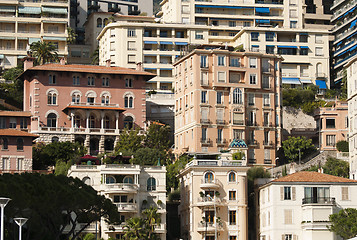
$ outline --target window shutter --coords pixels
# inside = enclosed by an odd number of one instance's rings
[[[292,200],[295,201],[296,199],[296,187],[292,187]]]
[[[285,209],[284,212],[284,224],[292,224],[292,210],[290,209]]]
[[[284,187],[280,187],[280,200],[283,201],[284,199]]]
[[[298,236],[297,235],[293,235],[293,240],[298,240]]]
[[[282,240],[285,240],[285,235],[283,233],[282,238]]]
[[[348,200],[348,187],[341,187],[342,193],[342,200]]]

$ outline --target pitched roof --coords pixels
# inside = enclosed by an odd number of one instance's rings
[[[17,116],[22,117],[31,117],[31,112],[25,111],[0,111],[0,116],[4,116],[15,117]]]
[[[339,177],[327,174],[319,173],[320,172],[300,171],[302,172],[297,172],[278,179],[273,180],[272,182],[314,182],[319,183],[317,182],[323,183],[321,182],[330,183],[357,183],[357,180],[347,179],[348,178]]]
[[[28,132],[14,129],[0,129],[0,136],[13,136],[30,137],[36,138],[39,136]]]
[[[142,75],[151,78],[157,75],[148,72],[135,70],[134,69],[119,67],[110,67],[94,65],[90,65],[70,64],[64,65],[55,63],[51,63],[49,64],[40,65],[33,67],[29,68],[26,72],[28,71],[39,70],[52,71],[73,72],[97,73],[106,74],[120,74],[124,75],[128,74],[135,75]]]

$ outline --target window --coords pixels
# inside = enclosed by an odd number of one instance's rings
[[[128,55],[128,63],[136,63],[136,55]]]
[[[102,27],[102,20],[103,19],[99,18],[97,20],[97,27],[100,28]]]
[[[49,75],[49,84],[53,85],[56,84],[56,75]]]
[[[275,33],[273,32],[266,32],[265,36],[266,34],[266,41],[274,41],[274,39]]]
[[[268,94],[263,94],[263,102],[264,106],[270,106],[270,95]]]
[[[250,78],[249,81],[250,79],[250,84],[257,84],[256,75],[257,74],[250,74]]]
[[[109,78],[105,77],[106,78],[102,78],[102,86],[107,87],[109,87]]]
[[[24,159],[22,158],[17,158],[17,170],[22,170],[23,169],[23,165]]]
[[[297,28],[297,22],[295,21],[290,21],[290,28]]]
[[[208,58],[207,55],[201,55],[200,59],[201,59],[200,63],[200,67],[203,68],[207,68],[208,67],[207,58]]]
[[[300,55],[308,55],[308,49],[310,48],[306,47],[307,48],[303,47],[305,48],[301,47],[300,47]]]
[[[220,128],[218,128],[217,131],[217,141],[218,143],[222,143],[223,137],[222,139],[223,135],[223,130]],[[222,119],[218,119],[216,120],[221,120],[222,122]]]
[[[290,17],[296,18],[297,16],[297,10],[295,9],[290,9],[289,13]]]
[[[6,128],[6,118],[4,117],[0,117],[0,129],[2,129]]]
[[[54,128],[56,127],[57,119],[57,115],[54,113],[50,113],[49,115],[48,113],[47,120],[47,127],[54,127]]]
[[[17,151],[22,151],[23,149],[24,142],[23,138],[17,138],[16,142],[17,144]]]
[[[255,103],[255,97],[254,93],[249,93],[248,96],[248,104],[249,106],[253,106]]]
[[[52,138],[51,142],[54,143],[55,142],[59,142],[59,138],[56,136],[52,137]]]
[[[124,176],[123,183],[125,183],[133,184],[133,178],[129,176],[126,176],[125,178]]]
[[[283,240],[293,240],[292,235],[293,234],[284,234],[283,236]]]
[[[134,29],[130,29],[129,27],[128,32],[128,37],[136,37],[136,30]]]
[[[243,132],[244,134],[243,130],[237,129],[233,129],[233,135],[234,139],[242,140],[243,138]],[[241,115],[243,115],[242,113]]]
[[[207,128],[202,128],[201,131],[201,137],[203,142],[207,140]],[[206,117],[205,119],[207,119]]]
[[[236,173],[234,172],[230,172],[228,178],[230,183],[231,182],[236,182]]]
[[[218,66],[225,66],[225,56],[218,56]]]
[[[104,119],[104,128],[106,129],[110,129],[110,118],[107,116],[105,116]]]
[[[263,75],[262,83],[262,87],[265,88],[269,88],[270,87],[270,83],[269,76],[265,75]]]
[[[102,96],[102,101],[101,99],[102,104],[109,104],[110,100],[110,96],[106,94]]]
[[[323,48],[321,47],[316,47],[315,50],[315,56],[324,56],[323,52]]]
[[[319,34],[315,35],[315,43],[323,43],[323,36]]]
[[[233,112],[233,124],[236,125],[244,125],[243,114],[244,113],[237,112]],[[239,139],[243,139],[241,138],[236,138]],[[235,131],[237,131],[236,128]]]
[[[232,201],[236,200],[236,191],[229,191],[229,200]]]
[[[235,88],[233,91],[233,104],[242,104],[243,101],[242,92],[239,88]]]
[[[269,54],[274,54],[274,48],[276,47],[272,46],[266,46],[266,53]]]
[[[201,85],[203,85],[207,86],[208,84],[208,72],[201,72]]]
[[[204,39],[203,35],[203,31],[196,31],[195,35],[195,39],[202,39],[200,40]]]
[[[208,103],[207,98],[207,91],[202,91],[201,94],[201,103]]]
[[[305,187],[304,190],[304,195],[303,204],[310,203],[325,203],[329,201],[330,201],[330,194],[329,187]]]
[[[95,84],[95,78],[93,77],[88,77],[88,86],[94,86]]]
[[[16,118],[11,117],[9,121],[9,128],[16,128],[17,122],[16,123]]]
[[[326,121],[326,128],[335,128],[335,119],[333,118],[327,118]]]
[[[336,136],[334,135],[326,135],[326,146],[333,146],[333,148],[336,144]]]
[[[24,118],[20,118],[20,128],[23,129],[27,129],[27,124],[28,126],[27,122],[27,118],[23,117]]]
[[[80,85],[80,80],[79,76],[73,76],[73,85]]]
[[[308,34],[306,33],[302,33],[299,35],[300,39],[299,41],[302,42],[306,42],[304,43],[308,42]]]
[[[236,27],[236,21],[229,21],[229,27]]]
[[[0,139],[0,143],[2,144],[2,150],[8,150],[8,139],[4,137]]]
[[[128,41],[128,50],[136,50],[136,48],[135,43],[137,42],[133,41]]]
[[[124,101],[125,108],[134,108],[133,105],[133,97],[131,96],[125,96]]]
[[[218,82],[226,82],[226,72],[218,72]]]
[[[284,224],[291,224],[293,223],[292,218],[292,210],[290,209],[285,209],[284,212]]]
[[[124,119],[124,128],[132,129],[134,125],[134,119],[130,116],[126,116]]]
[[[47,96],[48,101],[48,105],[56,105],[57,103],[57,93],[53,91],[50,91]]]
[[[251,22],[243,22],[243,26],[246,27],[250,27],[251,26]]]
[[[237,236],[229,236],[229,240],[237,240]]]
[[[284,187],[284,200],[291,200],[291,187]]]
[[[81,96],[79,92],[76,92],[72,94],[72,103],[80,103],[80,100]]]
[[[125,87],[128,88],[132,88],[132,79],[130,78],[126,78],[125,81]]]
[[[229,225],[236,225],[236,210],[230,210],[229,213]]]
[[[213,183],[214,181],[214,177],[212,172],[209,172],[205,173],[204,177],[205,183]]]
[[[257,68],[257,58],[251,57],[250,59],[249,57],[249,62],[250,68]]]
[[[147,191],[155,191],[156,189],[156,179],[151,177],[147,180]]]
[[[230,57],[230,66],[235,67],[240,67],[240,59],[236,57]]]
[[[229,82],[232,83],[237,83],[241,82],[241,74],[238,72],[230,72],[229,78]]]
[[[251,41],[259,41],[259,33],[257,32],[252,32],[251,35]]]
[[[3,157],[2,160],[2,168],[3,170],[7,170],[10,169],[10,159],[6,157]]]
[[[219,91],[217,91],[217,104],[223,104],[223,92]]]
[[[112,184],[116,182],[116,179],[112,176],[107,176],[106,179],[106,184]]]

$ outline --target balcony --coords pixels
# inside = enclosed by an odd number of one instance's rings
[[[224,120],[217,119],[216,122],[217,125],[225,125],[226,123],[226,121]]]
[[[216,230],[219,231],[223,231],[223,225],[222,223],[206,222],[201,221],[198,225],[197,231],[202,233],[215,232]]]
[[[105,193],[119,193],[117,192],[124,193],[137,193],[138,191],[139,186],[137,184],[123,183],[115,183],[111,184],[105,184],[101,185],[102,191],[103,189]]]
[[[200,207],[209,207],[214,208],[214,206],[224,206],[225,204],[224,199],[220,198],[216,196],[214,198],[210,197],[199,197],[197,200],[197,206]]]
[[[302,199],[302,203],[303,205],[308,204],[314,204],[331,205],[336,205],[336,203],[335,198],[323,197],[314,197],[310,198],[304,198]]]
[[[247,126],[258,126],[256,122],[257,121],[253,121],[249,120],[247,122]]]
[[[137,209],[137,204],[133,203],[113,203],[118,207],[118,211],[121,212],[136,212],[138,208]]]
[[[265,147],[273,147],[274,143],[271,141],[264,141],[263,144]]]
[[[201,183],[200,188],[207,189],[215,189],[220,188],[221,184],[222,185],[220,181],[215,179],[201,179]]]
[[[200,119],[200,123],[205,125],[210,124],[211,124],[211,120],[207,119]]]
[[[258,144],[256,140],[248,140],[248,145],[251,146],[257,146]]]
[[[256,164],[256,159],[251,158],[248,160],[248,164]]]
[[[226,145],[227,144],[227,140],[225,139],[216,139],[216,140],[217,145]]]
[[[272,164],[272,160],[270,159],[264,159],[264,164]]]
[[[266,127],[273,127],[273,124],[270,122],[263,122],[263,126]]]
[[[244,120],[233,120],[233,125],[244,125]]]
[[[212,145],[212,143],[211,139],[206,138],[202,138],[200,139],[201,145]]]

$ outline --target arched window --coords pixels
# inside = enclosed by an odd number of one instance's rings
[[[126,108],[133,108],[133,97],[131,96],[126,96],[125,99],[125,105],[124,103],[125,107]]]
[[[104,119],[104,128],[106,129],[110,129],[110,118],[107,116],[105,116]]]
[[[242,104],[242,92],[239,88],[235,88],[233,91],[233,104]]]
[[[147,180],[147,191],[155,191],[156,189],[156,179],[151,177]]]
[[[316,68],[316,73],[318,77],[320,73],[321,76],[322,70],[322,64],[321,63],[317,63]]]
[[[111,98],[107,95],[103,95],[102,98],[102,104],[109,104],[109,99]]]
[[[8,150],[8,139],[4,137],[5,138],[0,139],[1,141],[0,142],[2,145],[2,150]]]
[[[48,100],[48,104],[51,105],[56,105],[57,103],[57,93],[54,91],[49,91],[47,96]]]
[[[53,136],[55,137],[52,137],[52,143],[57,142],[59,142],[59,138],[57,136]]]
[[[89,119],[89,128],[95,128],[95,118],[92,114]]]
[[[207,172],[204,177],[205,181],[205,183],[212,183],[214,179],[213,173],[211,172]]]
[[[80,101],[80,99],[81,97],[79,92],[76,92],[72,94],[72,103],[79,103]]]
[[[130,116],[126,116],[124,119],[124,128],[132,129],[133,127],[133,118]]]
[[[90,185],[91,185],[91,179],[88,177],[84,177],[82,180],[85,184]]]
[[[230,172],[228,176],[229,183],[230,182],[236,182],[236,173],[234,172]]]
[[[124,176],[123,183],[125,183],[133,184],[133,178],[129,176],[126,176],[125,178]]]
[[[49,115],[48,113],[47,120],[47,127],[56,127],[57,123],[57,115],[54,113],[50,113]]]
[[[88,93],[87,94],[87,103],[91,104],[95,103],[96,93],[94,92],[90,92]]]
[[[17,150],[20,151],[18,150],[22,151],[23,150],[24,140],[21,138],[17,138]]]
[[[97,20],[97,27],[100,28],[102,27],[102,20],[103,19],[99,18]]]
[[[115,178],[112,176],[107,176],[106,179],[106,184],[112,184],[116,182]]]

